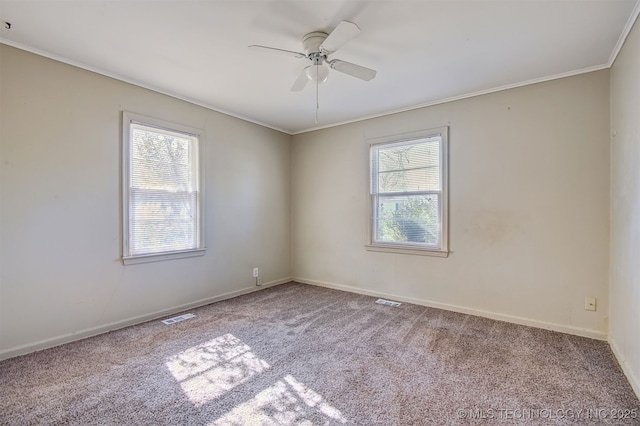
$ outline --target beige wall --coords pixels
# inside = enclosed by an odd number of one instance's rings
[[[609,202],[609,72],[604,70],[303,134],[293,136],[292,163],[293,276],[302,281],[424,304],[606,339],[608,317]],[[450,152],[450,257],[442,258],[365,251],[368,205],[368,139],[443,126],[449,126]],[[584,296],[598,298],[597,312],[584,311]]]
[[[258,265],[266,283],[290,278],[290,136],[163,95],[2,45],[0,49],[1,119],[0,123],[1,205],[0,358],[147,318],[155,313],[255,288],[251,268]],[[206,255],[202,257],[127,266],[121,264],[120,176],[121,110],[126,110],[204,129],[206,188]]]
[[[611,346],[640,398],[640,25],[637,21],[626,41],[611,70],[611,207],[610,296],[611,316],[609,338]]]

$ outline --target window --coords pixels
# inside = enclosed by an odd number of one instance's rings
[[[202,171],[200,165],[200,135],[202,131],[123,111],[123,262],[127,264],[204,255],[202,200]]]
[[[370,250],[444,256],[448,255],[447,237],[447,127],[428,131],[382,139],[371,145],[370,154],[370,191],[371,203]]]

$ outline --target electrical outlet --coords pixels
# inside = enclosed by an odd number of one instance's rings
[[[597,303],[597,299],[595,298],[585,297],[585,302],[584,309],[587,310],[592,311],[596,311]]]
[[[256,284],[257,286],[261,286],[263,284],[263,280],[261,276],[257,276],[259,277],[256,277]]]
[[[258,278],[259,274],[259,269],[260,268],[257,267],[253,268],[253,276],[254,278]]]

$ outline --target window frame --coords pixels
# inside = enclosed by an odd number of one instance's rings
[[[204,152],[202,140],[204,139],[204,130],[151,117],[127,111],[122,111],[122,140],[121,163],[122,171],[121,175],[122,197],[121,209],[122,217],[122,250],[121,257],[124,265],[137,264],[200,256],[206,253],[204,210],[205,201],[203,160]],[[131,190],[130,186],[132,157],[131,152],[131,127],[132,123],[157,129],[163,131],[187,135],[196,138],[197,152],[196,166],[197,170],[197,204],[198,248],[132,255],[130,254],[130,200]]]
[[[448,126],[423,130],[409,133],[398,134],[375,138],[368,140],[369,146],[368,188],[369,192],[368,209],[368,237],[365,246],[366,250],[372,251],[414,255],[420,255],[442,257],[448,257],[449,253],[448,222],[448,194],[449,190],[448,173],[449,156],[448,151]],[[440,136],[440,174],[441,184],[439,214],[440,212],[440,247],[423,245],[419,243],[403,242],[388,242],[376,241],[377,201],[379,195],[373,191],[374,149],[384,145],[398,145]]]

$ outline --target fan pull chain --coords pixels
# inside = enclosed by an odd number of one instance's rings
[[[318,116],[319,112],[319,88],[318,90],[319,84],[319,66],[317,62],[316,65],[316,101],[315,120],[315,124],[318,124],[319,122]]]

